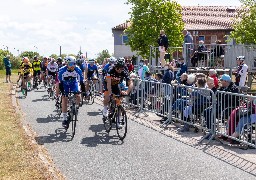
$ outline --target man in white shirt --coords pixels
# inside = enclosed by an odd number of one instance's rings
[[[243,56],[238,56],[236,59],[238,67],[237,68],[235,83],[236,85],[241,87],[245,86],[245,84],[248,72],[248,66],[244,63],[245,57]]]
[[[46,72],[48,79],[48,89],[49,87],[50,79],[53,78],[56,82],[57,80],[58,64],[56,63],[54,58],[51,58],[51,61],[48,63],[47,67]]]

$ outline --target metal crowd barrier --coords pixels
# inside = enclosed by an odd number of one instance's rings
[[[133,79],[134,87],[131,97],[126,101],[128,106],[137,108],[137,110],[134,114],[144,113],[151,112],[167,119],[160,127],[165,127],[174,121],[193,126],[197,130],[202,130],[206,132],[206,135],[199,141],[201,142],[205,139],[209,139],[208,143],[213,139],[221,136],[238,141],[253,147],[256,147],[255,139],[256,139],[255,131],[256,113],[255,109],[256,103],[256,96],[245,95],[236,93],[218,91],[214,94],[212,90],[205,88],[200,88],[175,84],[166,84],[150,80],[145,80]]]
[[[221,136],[221,138],[225,137],[244,144],[249,145],[256,148],[256,141],[255,143],[256,135],[255,131],[256,115],[255,107],[256,103],[256,96],[238,94],[227,92],[217,91],[216,94],[217,101],[216,116],[216,131],[215,135]]]

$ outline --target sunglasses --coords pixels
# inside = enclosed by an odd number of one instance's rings
[[[123,71],[125,69],[123,68],[116,68],[117,71]]]
[[[75,66],[75,63],[74,62],[70,62],[69,61],[68,66]]]

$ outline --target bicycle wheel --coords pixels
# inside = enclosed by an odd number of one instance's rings
[[[109,133],[112,128],[112,120],[111,116],[107,116],[109,117],[103,117],[103,119],[104,127],[107,133]]]
[[[95,88],[94,83],[91,87],[90,95],[91,97],[92,105],[94,103],[95,95]]]
[[[72,108],[72,113],[70,114],[74,114],[72,116],[71,122],[72,124],[71,128],[72,127],[71,131],[72,129],[72,135],[71,133],[72,140],[74,138],[76,125],[77,117],[77,110],[76,105],[73,105]]]
[[[126,112],[122,106],[120,104],[117,108],[117,112],[115,116],[116,120],[116,128],[119,139],[122,140],[126,137],[127,131],[127,119]]]

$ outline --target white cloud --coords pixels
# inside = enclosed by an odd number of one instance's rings
[[[21,51],[30,50],[37,51],[42,55],[59,54],[59,46],[62,45],[62,52],[67,54],[72,53],[76,54],[81,46],[83,53],[87,51],[89,57],[95,57],[95,55],[105,49],[107,49],[113,54],[114,46],[111,28],[126,21],[129,17],[130,6],[123,3],[127,0],[40,0],[9,0],[1,2],[0,21],[0,47],[7,45],[12,53],[17,54],[16,49]],[[216,0],[204,0],[192,1],[178,0],[183,5],[197,5],[198,3],[202,5],[210,5],[206,3],[216,3]],[[223,0],[215,5],[223,5],[224,2],[230,3],[230,0],[228,1]],[[240,0],[234,0],[234,3],[232,0],[232,5],[235,5]],[[39,47],[36,50],[34,46]]]

